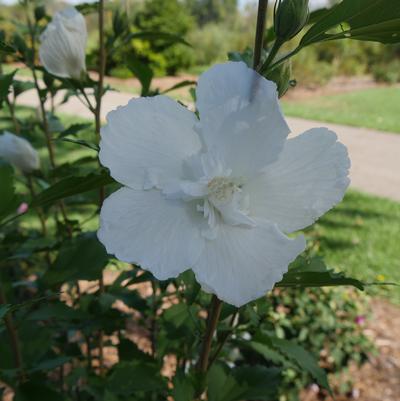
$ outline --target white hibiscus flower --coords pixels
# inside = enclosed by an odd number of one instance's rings
[[[9,132],[5,131],[3,135],[0,135],[0,158],[2,158],[25,173],[30,173],[40,168],[40,161],[38,153],[26,139],[15,135]]]
[[[47,26],[41,37],[41,44],[39,50],[40,60],[47,71],[54,75],[65,78],[71,78],[80,79],[82,73],[86,71],[85,53],[87,40],[87,30],[84,16],[73,7],[69,7],[54,15],[53,19]]]
[[[313,129],[293,139],[287,139],[289,129],[281,113],[275,84],[265,79],[241,62],[215,65],[200,77],[197,89],[197,107],[201,118],[166,96],[135,99],[107,115],[108,124],[101,131],[100,162],[110,169],[111,175],[125,186],[105,200],[101,211],[99,237],[109,253],[126,262],[136,263],[149,270],[159,279],[171,278],[191,267],[204,289],[233,305],[240,306],[263,295],[279,281],[290,263],[305,249],[305,237],[288,238],[286,234],[308,226],[342,199],[349,182],[348,176],[349,162],[345,146],[338,142],[335,134],[324,128]]]

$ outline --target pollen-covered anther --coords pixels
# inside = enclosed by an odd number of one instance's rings
[[[214,177],[207,185],[208,191],[208,195],[210,200],[220,202],[228,202],[232,199],[233,195],[236,191],[240,191],[240,189],[230,178],[224,177]]]

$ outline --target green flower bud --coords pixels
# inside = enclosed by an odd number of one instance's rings
[[[287,92],[289,88],[295,85],[294,81],[292,79],[292,72],[291,61],[287,59],[287,61],[278,66],[271,70],[266,74],[264,75],[267,79],[276,83],[279,97],[280,98]]]
[[[309,10],[308,6],[309,0],[276,0],[274,12],[274,28],[277,38],[284,41],[288,41],[297,35],[306,24],[309,16]]]

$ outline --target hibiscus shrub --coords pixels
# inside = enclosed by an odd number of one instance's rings
[[[289,397],[311,382],[331,393],[327,373],[341,370],[350,360],[363,361],[368,343],[359,328],[364,315],[353,292],[324,291],[322,287],[351,286],[363,291],[365,283],[328,268],[320,258],[297,256],[307,247],[303,235],[286,236],[309,225],[340,201],[349,183],[347,149],[327,129],[315,129],[287,141],[289,130],[277,101],[290,87],[290,57],[316,42],[348,38],[392,43],[400,40],[392,20],[400,18],[400,7],[385,8],[381,0],[344,0],[327,12],[312,15],[308,29],[308,0],[279,0],[275,6],[274,25],[263,44],[265,2],[260,2],[255,52],[230,53],[235,61],[211,67],[200,79],[193,97],[197,96],[196,111],[165,96],[153,96],[159,91],[151,87],[153,73],[147,64],[134,62],[128,65],[141,82],[144,98],[133,100],[108,115],[107,124],[102,127],[102,98],[111,88],[105,84],[106,55],[133,37],[159,41],[184,41],[180,37],[156,30],[131,32],[119,15],[108,28],[104,0],[61,11],[50,17],[43,6],[24,0],[21,9],[26,18],[18,22],[14,36],[0,36],[0,64],[5,56],[25,65],[31,74],[30,81],[16,80],[17,71],[0,74],[1,137],[0,141],[0,395],[3,400],[78,401],[190,401],[204,399],[211,401],[270,400]],[[100,38],[96,75],[86,71],[86,14],[97,15]],[[73,97],[92,118],[91,122],[59,116],[58,105]],[[37,92],[38,111],[18,107],[19,95],[28,90]],[[297,48],[283,55],[279,50],[284,43],[306,29]]]

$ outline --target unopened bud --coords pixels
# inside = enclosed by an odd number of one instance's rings
[[[276,0],[274,14],[274,28],[277,38],[284,41],[288,41],[297,35],[307,23],[309,15],[309,10],[308,6],[309,0]]]
[[[40,162],[38,153],[26,139],[7,132],[0,136],[0,158],[2,158],[25,173],[30,173],[40,168]]]

